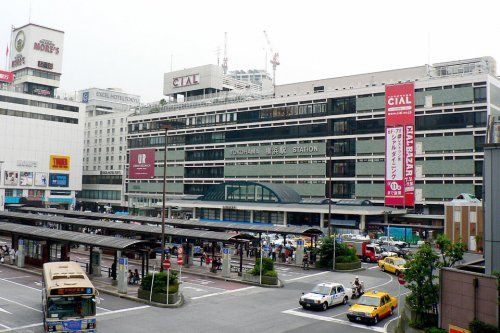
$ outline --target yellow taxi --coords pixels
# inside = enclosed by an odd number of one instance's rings
[[[398,257],[387,257],[383,259],[378,261],[378,265],[381,269],[382,271],[386,271],[392,273],[393,273],[398,276],[406,270],[405,263],[406,265],[406,260],[402,258]]]
[[[398,305],[397,303],[397,299],[386,292],[372,291],[366,293],[360,297],[358,302],[350,307],[347,314],[347,318],[352,322],[360,322],[368,324],[377,324],[382,319],[388,316],[391,316]]]

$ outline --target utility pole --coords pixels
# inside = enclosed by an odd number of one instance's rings
[[[162,205],[162,220],[161,243],[161,259],[160,270],[163,271],[163,263],[165,259],[165,225],[166,203],[166,181],[167,159],[167,138],[169,127],[168,125],[164,127],[165,132],[164,139],[165,140],[164,147],[164,159],[163,182]]]

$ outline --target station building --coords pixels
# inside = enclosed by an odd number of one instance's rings
[[[148,178],[126,178],[126,193],[130,206],[139,207],[147,214],[156,214],[161,206],[165,136],[164,126],[170,126],[167,135],[167,204],[178,209],[190,208],[195,217],[229,221],[328,226],[328,212],[334,215],[341,205],[327,205],[329,196],[336,203],[346,199],[369,200],[378,211],[368,221],[359,214],[360,206],[347,206],[350,211],[331,217],[331,225],[357,227],[390,222],[409,224],[422,224],[439,229],[443,227],[445,203],[462,193],[471,193],[481,200],[483,184],[483,147],[488,126],[494,126],[500,112],[500,83],[497,77],[495,60],[490,56],[407,68],[281,85],[276,86],[273,94],[256,94],[228,89],[217,76],[217,69],[210,73],[199,67],[165,74],[164,94],[168,96],[187,96],[181,102],[177,97],[152,113],[146,108],[128,118],[128,152],[151,149],[154,153],[154,174]],[[416,162],[415,207],[403,212],[398,208],[384,207],[385,147],[385,85],[414,81],[415,86]],[[279,188],[297,192],[293,200],[281,203],[271,196],[263,197],[257,188]],[[213,191],[225,194],[216,200],[209,200]],[[293,214],[284,212],[292,205],[297,205]],[[268,218],[255,218],[262,213],[268,214]]]

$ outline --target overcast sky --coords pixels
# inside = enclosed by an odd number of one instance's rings
[[[227,50],[229,69],[264,69],[266,43],[263,30],[267,31],[273,48],[279,52],[281,63],[277,70],[277,83],[281,84],[412,66],[489,55],[500,61],[500,1],[435,1],[420,0],[416,1],[353,1],[259,1],[215,1],[85,0],[81,1],[65,0],[0,0],[0,44],[3,56],[10,39],[11,26],[20,26],[28,23],[31,1],[31,22],[65,31],[61,89],[71,91],[92,87],[118,87],[128,92],[141,95],[143,103],[162,98],[163,73],[169,71],[171,67],[175,70],[217,62],[217,47],[224,48],[224,31],[228,34]],[[5,56],[0,62],[5,69]]]

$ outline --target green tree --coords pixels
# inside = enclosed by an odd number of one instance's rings
[[[440,266],[445,267],[454,267],[455,263],[463,259],[464,252],[467,245],[460,241],[454,244],[446,235],[442,234],[436,238],[436,243],[439,247],[441,256],[441,261]]]
[[[438,293],[439,289],[438,285],[434,283],[435,279],[434,272],[439,266],[439,256],[433,250],[429,244],[425,244],[418,249],[407,263],[407,269],[405,273],[405,278],[407,282],[407,287],[411,292],[407,299],[408,304],[416,313],[415,326],[420,327],[424,327],[426,323],[425,316],[434,308],[438,301]]]
[[[333,237],[326,237],[322,239],[322,243],[317,251],[320,257],[319,263],[320,267],[327,268],[331,268],[333,265]],[[344,243],[339,243],[335,241],[335,257],[337,258],[342,257],[342,262],[353,262],[358,260],[356,254],[355,250],[350,248]]]
[[[163,105],[167,104],[166,100],[162,98],[159,102],[160,106],[165,106]]]

